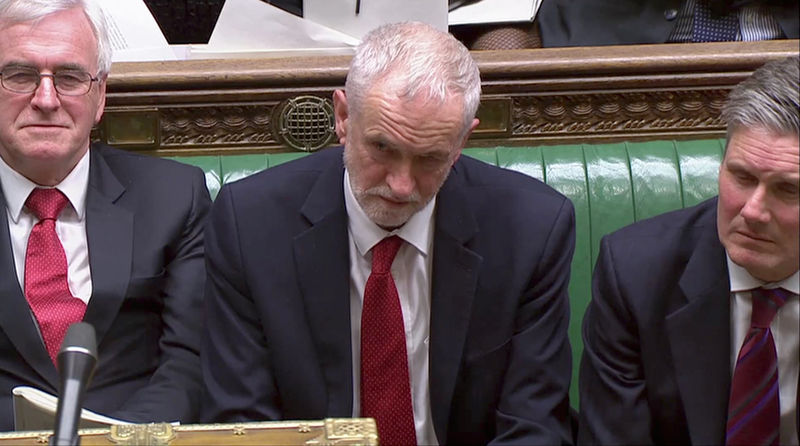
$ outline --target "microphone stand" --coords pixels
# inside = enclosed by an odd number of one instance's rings
[[[84,322],[80,322],[70,325],[57,358],[58,366],[61,378],[61,385],[56,414],[54,434],[50,439],[50,446],[75,446],[80,444],[80,438],[77,433],[86,389],[91,379],[97,360],[95,332],[93,326]]]

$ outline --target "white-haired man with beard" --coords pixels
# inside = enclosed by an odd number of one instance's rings
[[[480,96],[479,70],[466,48],[448,34],[419,23],[385,25],[368,34],[357,49],[343,90],[333,93],[336,132],[344,148],[332,148],[223,187],[214,205],[207,230],[206,333],[202,358],[206,395],[205,417],[215,421],[298,419],[359,416],[376,418],[381,444],[558,444],[571,442],[568,395],[571,366],[567,329],[569,314],[567,288],[575,235],[573,206],[565,197],[535,179],[460,156],[468,136],[478,124],[475,114]]]

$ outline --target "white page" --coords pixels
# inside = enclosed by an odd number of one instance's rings
[[[107,17],[113,52],[113,61],[175,60],[176,57],[153,16],[147,7],[143,0],[98,0]]]
[[[17,386],[12,389],[15,405],[20,403],[16,398],[22,398],[28,401],[42,411],[48,413],[55,415],[58,403],[58,398],[37,388],[26,386]],[[87,409],[82,409],[80,417],[84,420],[110,425],[131,424],[130,422],[102,415]]]
[[[356,4],[359,0],[303,0],[303,14],[306,19],[350,35],[359,40],[369,31],[382,24],[405,21],[419,21],[427,23],[443,31],[447,31],[448,0],[360,0],[360,12],[355,14]]]
[[[529,21],[533,20],[538,10],[542,0],[483,0],[473,3],[457,8],[448,14],[449,25],[455,25],[485,23],[520,22]]]
[[[336,31],[290,14],[276,7],[258,0],[226,0],[224,4],[208,44],[204,46],[192,46],[192,57],[204,53],[220,55],[220,53],[229,52],[238,56],[245,52],[262,53],[278,49],[280,54],[291,49],[307,50],[311,49],[330,48],[339,50],[357,45],[358,40]]]

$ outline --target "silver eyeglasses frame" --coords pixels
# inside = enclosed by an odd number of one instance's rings
[[[56,92],[60,95],[73,97],[86,95],[91,89],[93,83],[100,81],[97,76],[93,76],[87,72],[79,70],[65,70],[52,73],[42,73],[37,70],[32,68],[16,67],[6,67],[0,71],[0,83],[5,90],[19,94],[29,94],[34,92],[39,88],[43,77],[50,77]],[[21,72],[33,76],[37,76],[35,82],[28,87],[20,89],[7,85],[6,80],[9,73],[19,73]],[[59,87],[63,83],[63,76],[71,74],[87,78],[80,82],[81,89],[62,91],[63,86]]]

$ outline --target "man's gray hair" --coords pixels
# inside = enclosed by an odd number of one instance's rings
[[[357,48],[349,69],[346,82],[346,94],[350,113],[358,114],[365,94],[377,83],[389,78],[400,83],[401,89],[398,93],[402,98],[413,99],[421,94],[428,98],[444,102],[453,95],[463,96],[464,132],[469,128],[477,110],[480,99],[480,77],[478,67],[466,47],[451,35],[420,22],[403,22],[380,26],[366,34]]]
[[[98,73],[90,73],[94,75],[107,75],[110,69],[112,60],[112,49],[110,40],[109,29],[105,14],[98,4],[91,0],[0,0],[0,26],[8,26],[26,22],[39,20],[51,14],[76,8],[81,8],[88,19],[92,28],[97,44],[98,57],[97,61]]]
[[[785,59],[769,62],[759,68],[748,78],[739,84],[732,90],[722,111],[722,119],[727,125],[727,135],[729,141],[733,131],[739,128],[760,127],[780,135],[800,135],[800,57],[793,56]]]

